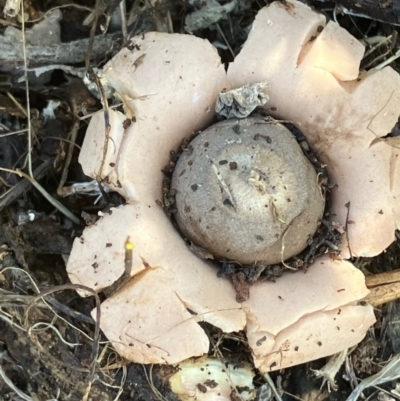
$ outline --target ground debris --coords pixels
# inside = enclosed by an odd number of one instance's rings
[[[220,19],[224,18],[234,9],[236,5],[236,1],[232,1],[221,6],[216,0],[207,0],[202,4],[202,8],[191,13],[186,16],[185,21],[185,30],[190,33],[197,30],[209,28],[213,24],[217,23]]]
[[[47,205],[28,180],[9,173],[0,173],[0,368],[17,389],[33,399],[81,400],[85,392],[85,381],[89,373],[94,323],[89,313],[95,305],[91,298],[82,299],[71,291],[54,294],[32,304],[37,293],[34,283],[42,290],[67,282],[63,257],[68,253],[73,238],[79,235],[81,228],[68,222]],[[71,81],[72,74],[82,79],[84,75],[84,63],[89,45],[90,17],[95,15],[94,1],[48,2],[25,1],[27,68],[44,68],[29,73],[29,88],[33,130],[33,175],[52,195],[56,193],[73,121],[78,121],[77,137],[66,183],[63,189],[71,195],[61,200],[78,216],[83,211],[89,222],[94,222],[107,203],[103,198],[97,205],[77,191],[76,183],[88,181],[80,169],[77,158],[87,120],[80,119],[89,116],[94,105],[77,99],[77,106],[82,106],[80,113],[68,99],[77,92]],[[210,40],[218,49],[223,63],[228,64],[239,51],[250,30],[256,10],[265,3],[243,0],[216,2],[187,1],[133,1],[127,0],[127,33],[134,35],[154,30],[168,32],[182,32],[184,28]],[[0,96],[1,168],[26,169],[27,143],[27,123],[21,33],[20,0],[3,0],[5,20],[0,20],[0,78],[2,85]],[[398,53],[399,0],[384,2],[353,2],[344,0],[333,5],[312,0],[311,4],[366,43],[368,55],[363,59],[362,68],[366,70],[385,62]],[[159,366],[147,367],[122,361],[107,344],[101,346],[96,382],[91,387],[90,400],[153,401],[160,399],[156,389],[168,401],[174,400],[162,379]],[[360,383],[362,387],[398,377],[398,353],[400,349],[398,323],[400,301],[376,310],[379,322],[369,337],[350,355],[356,374],[363,377],[376,374],[387,363],[381,373]],[[344,401],[351,391],[349,383],[337,374],[338,393],[319,390],[320,382],[310,375],[309,366],[320,370],[322,361],[311,364],[288,369],[271,375],[275,381],[282,380],[283,399],[326,400]],[[92,51],[92,66],[101,68],[108,55],[118,50],[123,37],[118,15],[118,2],[107,0],[105,12],[100,14]],[[329,221],[331,216],[324,216],[320,228],[302,257],[285,262],[291,268],[304,269],[319,255],[327,252],[336,257],[342,228]],[[215,357],[250,361],[251,356],[244,333],[223,333],[207,324],[201,323],[211,341],[210,353]],[[242,295],[258,280],[277,280],[287,269],[284,265],[264,266],[240,266],[231,261],[222,261],[218,276],[232,275],[240,282]],[[399,267],[399,235],[395,244],[383,254],[372,259],[360,259],[361,269],[376,273]],[[40,36],[35,42],[33,32],[61,24],[61,41],[51,42],[51,35]],[[160,204],[171,214],[174,210],[174,196],[166,180]],[[0,378],[0,398],[16,399],[16,392]],[[46,117],[44,111],[50,101],[60,102],[53,110],[55,119]],[[166,169],[169,176],[177,157],[171,154],[171,162]],[[321,174],[322,195],[330,189]],[[300,137],[303,148],[311,161],[316,161]],[[7,26],[12,26],[13,38],[3,34]],[[391,65],[399,72],[400,62],[396,59]],[[259,375],[255,381],[260,387],[264,380]],[[199,18],[200,11],[207,11],[209,16]],[[270,398],[267,390],[259,401]],[[181,151],[190,152],[190,148],[183,145]],[[213,256],[195,249],[205,257]],[[207,7],[211,2],[220,9]],[[386,363],[390,355],[395,355],[391,362]],[[392,136],[398,135],[398,126]],[[9,95],[13,96],[19,103],[14,102]],[[50,7],[56,7],[52,14]]]
[[[86,380],[89,371],[85,361],[90,358],[91,350],[91,343],[74,329],[72,325],[77,326],[82,330],[88,331],[87,323],[80,323],[76,318],[79,314],[73,315],[63,313],[42,301],[33,303],[36,297],[27,294],[37,290],[36,284],[20,269],[9,267],[2,270],[2,284],[0,292],[0,340],[6,350],[1,356],[1,364],[4,374],[18,390],[27,395],[31,396],[35,395],[41,399],[48,399],[50,395],[54,398],[77,400],[82,398],[86,390]],[[106,401],[111,399],[105,386],[99,383],[92,384],[91,395],[100,397]],[[11,393],[11,389],[4,382],[0,381],[0,394]],[[17,373],[14,369],[16,365],[21,366],[21,372]],[[65,305],[64,310],[72,312],[71,308]],[[29,372],[41,372],[31,377]],[[63,320],[53,318],[62,316]]]
[[[242,119],[248,116],[258,107],[264,106],[268,102],[269,98],[267,94],[266,94],[269,83],[267,82],[260,82],[258,83],[248,84],[240,88],[231,90],[225,92],[221,92],[217,100],[215,111],[218,116],[227,118],[228,119],[237,118]]]
[[[75,41],[44,46],[40,45],[26,45],[26,50],[30,68],[38,67],[48,64],[79,64],[85,61],[87,47],[89,43],[89,39],[81,39]],[[15,42],[11,42],[5,38],[0,36],[0,72],[11,72],[16,73],[21,70],[23,63],[23,50],[22,46],[16,46]],[[104,58],[111,49],[118,46],[119,40],[115,35],[109,34],[102,36],[96,36],[93,47],[92,56],[92,62],[96,62]]]

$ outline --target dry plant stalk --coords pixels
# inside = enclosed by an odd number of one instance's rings
[[[369,276],[366,276],[366,284],[370,292],[364,300],[370,304],[375,307],[383,304],[389,302],[393,301],[400,298],[400,269]]]

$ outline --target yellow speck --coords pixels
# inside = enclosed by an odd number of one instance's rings
[[[125,250],[128,251],[132,251],[135,247],[134,243],[133,243],[128,239],[125,244]]]

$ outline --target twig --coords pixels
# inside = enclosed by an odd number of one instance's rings
[[[24,192],[28,190],[32,185],[30,180],[26,179],[20,181],[14,186],[5,193],[0,196],[0,211],[4,209],[5,207],[16,199]],[[45,161],[34,170],[35,177],[39,180],[46,174],[48,170],[52,165],[52,160],[50,159]],[[17,174],[16,171],[12,173]]]
[[[0,134],[0,138],[6,137],[9,136],[21,134],[29,131],[27,129],[23,129],[21,130],[20,130],[8,132],[4,134]]]
[[[7,95],[11,101],[15,104],[24,116],[28,118],[28,114],[27,112],[17,100],[10,92],[7,92]],[[29,128],[25,130],[28,132],[29,132]]]
[[[77,64],[84,63],[86,58],[89,39],[81,39],[73,41],[59,44],[49,45],[33,45],[27,44],[26,49],[27,57],[31,68],[47,65],[56,64]],[[12,71],[17,72],[23,67],[23,53],[19,46],[7,41],[0,36],[0,72],[8,72]],[[120,43],[120,38],[114,34],[95,36],[91,56],[91,60],[95,62],[104,59],[107,53]]]
[[[53,330],[63,343],[70,347],[73,347],[81,345],[80,343],[71,343],[65,340],[59,330],[52,324],[45,322],[37,322],[31,326],[29,330],[38,331],[44,331],[48,329],[49,328]],[[46,326],[43,328],[38,328],[41,326]]]
[[[400,49],[398,50],[397,50],[395,54],[384,61],[380,64],[373,68],[378,70],[383,68],[390,64],[398,58],[400,57]]]
[[[400,298],[400,270],[395,270],[393,271],[387,272],[370,276],[366,276],[366,285],[370,290],[370,292],[364,300],[370,304],[374,306],[378,306],[388,302],[393,301]]]
[[[282,401],[282,399],[280,395],[276,389],[275,385],[273,381],[268,373],[265,373],[263,376],[267,383],[270,387],[273,393],[276,400],[277,401]]]
[[[358,26],[356,22],[354,20],[352,16],[353,15],[348,14],[348,16],[351,21],[356,29],[362,37],[366,36],[364,34]]]
[[[19,329],[20,330],[25,332],[26,330],[26,329],[19,325],[15,323],[12,319],[7,316],[4,316],[1,312],[0,314],[0,320],[2,320],[7,323],[11,326]],[[1,305],[2,307],[4,306],[2,305]]]
[[[89,70],[91,57],[92,55],[95,37],[96,30],[98,23],[99,16],[106,10],[106,3],[101,0],[96,0],[95,8],[93,14],[93,19],[90,34],[89,42],[87,48],[85,62],[85,66],[87,71]]]
[[[362,67],[367,70],[369,67],[380,60],[385,58],[388,54],[392,52],[392,50],[390,47],[387,51],[380,55],[376,57],[371,61],[367,64]],[[386,60],[380,64],[381,66],[384,63],[386,63]]]
[[[26,46],[25,27],[25,20],[24,5],[24,1],[21,2],[22,37],[23,54],[24,66],[25,90],[26,100],[26,114],[28,126],[28,168],[29,176],[34,179],[32,168],[32,128],[31,124],[30,101],[29,86],[28,75],[28,71]]]
[[[96,179],[98,182],[99,188],[104,198],[108,200],[108,197],[103,189],[102,182],[101,182],[106,158],[108,150],[108,146],[110,138],[110,133],[111,129],[109,109],[107,97],[105,93],[104,89],[99,78],[92,68],[88,68],[88,76],[91,81],[96,84],[97,87],[100,94],[100,100],[102,104],[103,108],[104,121],[105,125],[105,137],[104,142],[103,155],[98,173]]]
[[[374,45],[364,53],[363,59],[364,59],[368,56],[378,48],[382,45],[391,40],[392,39],[392,35],[388,35],[390,36],[384,38]]]
[[[61,312],[71,317],[75,320],[82,321],[91,324],[95,324],[95,323],[94,319],[90,316],[85,315],[82,313],[70,308],[70,307],[61,303],[56,299],[51,297],[47,297],[47,301],[45,301]]]
[[[120,8],[121,22],[122,29],[123,41],[126,42],[128,38],[127,22],[126,17],[126,0],[122,0],[119,5]]]
[[[349,218],[350,208],[350,206],[351,204],[349,200],[345,205],[345,206],[347,209],[346,219],[345,226],[345,232],[347,244],[349,252],[350,258],[353,258],[351,249],[349,236],[348,231]]]
[[[150,375],[148,375],[146,369],[144,365],[142,365],[144,370],[144,373],[147,381],[153,393],[159,400],[163,401],[167,401],[167,400],[159,391],[155,386],[153,380],[152,372],[153,368],[154,365],[152,363],[150,366]]]
[[[71,130],[70,141],[68,148],[67,153],[64,164],[62,173],[58,187],[58,190],[63,187],[67,179],[69,168],[72,158],[76,140],[80,124],[80,120],[76,118],[75,119]]]
[[[135,246],[130,240],[129,236],[125,242],[125,262],[124,260],[125,268],[123,274],[110,286],[103,290],[105,295],[109,298],[116,293],[126,284],[130,281],[132,274],[132,260],[133,250]],[[142,260],[146,267],[146,262],[142,259]]]
[[[48,200],[51,204],[72,221],[77,224],[80,224],[80,220],[62,204],[50,195],[35,179],[27,174],[20,170],[13,170],[4,168],[0,168],[0,170],[12,173],[25,178]]]
[[[384,272],[379,274],[375,274],[368,276],[366,276],[366,284],[368,288],[370,288],[387,284],[393,283],[400,282],[400,270],[391,270],[393,271]]]
[[[219,33],[221,35],[233,58],[235,58],[235,54],[226,37],[221,28],[219,23],[216,23],[216,26]]]

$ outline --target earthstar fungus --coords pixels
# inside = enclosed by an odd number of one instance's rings
[[[330,21],[325,28],[325,18],[300,2],[273,3],[259,12],[247,41],[226,75],[215,49],[206,41],[187,35],[152,33],[137,37],[105,66],[104,71],[124,102],[126,114],[109,110],[111,130],[105,153],[104,115],[96,114],[90,123],[79,159],[87,175],[101,179],[127,199],[127,205],[113,209],[76,239],[67,267],[71,281],[89,286],[99,291],[108,287],[123,274],[126,237],[134,243],[131,281],[102,304],[101,328],[119,353],[127,358],[140,363],[174,363],[209,352],[209,341],[198,322],[205,321],[227,332],[245,330],[253,355],[255,366],[263,372],[283,368],[332,354],[360,342],[374,320],[372,307],[359,302],[368,294],[363,274],[350,263],[325,256],[316,260],[307,273],[286,274],[275,283],[261,282],[251,286],[249,299],[240,304],[235,301],[235,292],[227,278],[217,279],[214,265],[192,254],[158,203],[162,198],[162,168],[170,162],[170,151],[176,151],[183,139],[189,139],[212,122],[217,95],[224,89],[240,87],[248,83],[268,81],[268,108],[277,108],[273,116],[291,120],[303,133],[322,161],[327,164],[330,180],[339,186],[333,190],[332,219],[345,226],[347,214],[354,224],[349,224],[350,249],[354,255],[374,255],[385,249],[394,238],[394,229],[398,227],[400,212],[396,198],[399,194],[399,178],[397,138],[385,138],[397,121],[400,104],[400,77],[390,68],[358,74],[363,47],[344,30]],[[349,256],[348,245],[345,241],[341,255]]]
[[[239,399],[242,401],[250,401],[255,399],[256,393],[253,382],[254,374],[252,367],[244,363],[226,364],[219,360],[213,358],[201,357],[203,358],[190,359],[179,364],[177,371],[169,379],[172,392],[178,396],[182,401],[230,401],[233,399]]]

